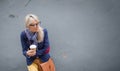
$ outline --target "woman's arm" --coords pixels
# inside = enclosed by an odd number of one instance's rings
[[[27,42],[27,40],[25,32],[22,32],[20,36],[22,48],[23,54],[25,57],[28,57],[27,54],[26,55],[29,45]]]

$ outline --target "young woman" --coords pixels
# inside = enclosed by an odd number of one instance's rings
[[[51,58],[49,53],[50,47],[49,42],[47,29],[45,29],[40,26],[41,22],[36,15],[32,14],[28,14],[25,18],[26,29],[21,32],[21,38],[20,36],[21,40],[23,54],[26,58],[27,65],[28,71],[55,71],[55,67],[53,62]],[[30,45],[34,45],[37,46],[36,50],[34,50],[30,49]]]

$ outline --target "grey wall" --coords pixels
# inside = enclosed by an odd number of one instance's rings
[[[0,0],[0,71],[27,71],[25,58],[22,54],[22,50],[20,40],[20,35],[21,31],[25,29],[24,19],[25,15],[29,13],[33,13],[39,16],[39,17],[42,22],[42,26],[48,29],[51,48],[51,52],[50,53],[52,58],[54,59],[57,71],[120,71],[120,18],[120,0]]]

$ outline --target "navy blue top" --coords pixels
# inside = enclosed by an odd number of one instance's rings
[[[23,54],[26,58],[27,64],[28,65],[32,64],[32,63],[36,58],[36,57],[40,58],[42,62],[45,62],[49,60],[50,56],[49,52],[50,48],[48,36],[48,33],[46,29],[43,30],[44,34],[44,40],[42,42],[38,43],[37,50],[36,51],[36,55],[31,57],[27,56],[26,53],[28,49],[29,51],[29,46],[31,45],[30,42],[27,37],[25,31],[22,31],[21,34],[20,39],[21,37],[21,42]]]

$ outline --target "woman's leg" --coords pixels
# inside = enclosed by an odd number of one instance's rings
[[[38,65],[33,62],[30,66],[27,66],[28,70],[29,71],[38,71]]]

